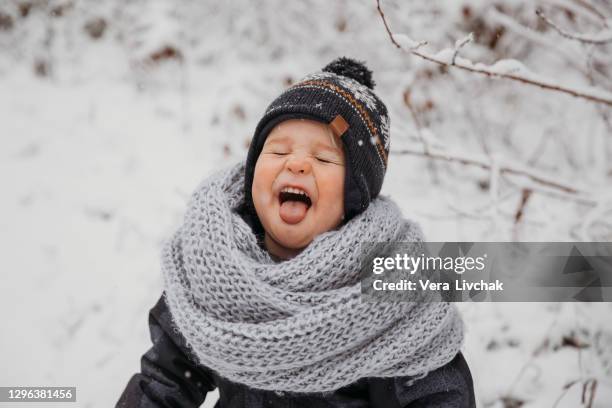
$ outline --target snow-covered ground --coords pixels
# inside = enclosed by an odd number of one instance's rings
[[[330,9],[322,1],[304,1],[283,9],[279,0],[257,8],[242,2],[226,6],[191,1],[174,10],[165,2],[103,2],[88,8],[81,1],[49,20],[35,6],[25,17],[13,0],[0,4],[0,11],[13,17],[12,27],[0,29],[0,244],[4,268],[0,282],[0,386],[37,385],[78,386],[76,406],[98,408],[114,404],[149,346],[147,314],[161,293],[160,246],[179,223],[189,195],[201,179],[217,169],[245,158],[247,141],[266,106],[291,80],[318,69],[339,54],[365,59],[374,72],[378,92],[391,109],[392,150],[419,145],[423,137],[432,146],[456,153],[494,154],[518,166],[528,164],[547,175],[600,193],[612,187],[605,138],[612,137],[595,104],[521,85],[455,73],[442,74],[438,68],[399,53],[389,42],[373,3],[361,7],[342,2]],[[544,303],[459,304],[467,329],[464,351],[473,374],[479,407],[587,407],[581,400],[584,386],[597,382],[593,407],[609,407],[612,400],[612,304]],[[515,180],[495,179],[484,169],[427,160],[421,157],[393,155],[382,192],[397,200],[406,216],[419,221],[430,241],[550,241],[611,239],[608,207],[537,189],[530,197],[520,223],[514,222],[522,191]],[[461,31],[458,15],[466,11],[450,3],[437,11],[425,1],[414,1],[409,10],[393,2],[383,3],[400,31],[436,44],[453,44],[449,33]],[[560,62],[559,52],[534,52],[526,45],[515,45],[530,68],[584,86],[584,80]],[[488,52],[475,43],[470,58],[487,62],[510,53],[511,38],[502,48]],[[109,22],[104,34],[96,40],[83,33],[82,25],[101,16]],[[146,59],[168,44],[182,51],[180,59],[170,57],[153,63]],[[407,88],[420,123],[418,128],[404,102]],[[465,2],[476,11],[486,2],[473,0]],[[507,0],[509,7],[521,7],[525,2]],[[203,406],[212,408],[213,393]]]

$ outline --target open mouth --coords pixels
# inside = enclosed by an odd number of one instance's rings
[[[285,187],[280,191],[279,196],[280,207],[279,214],[283,221],[289,224],[296,224],[300,222],[305,218],[309,208],[311,207],[312,202],[308,194],[303,189],[292,187]]]
[[[281,205],[288,201],[295,201],[304,203],[308,208],[312,205],[311,200],[307,193],[302,190],[296,188],[286,187],[280,192],[279,196],[279,200]]]

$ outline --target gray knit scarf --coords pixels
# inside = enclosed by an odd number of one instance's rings
[[[359,250],[361,242],[422,241],[422,235],[417,225],[402,218],[400,210],[388,197],[380,196],[373,200],[367,210],[340,227],[317,236],[300,254],[289,260],[276,262],[259,246],[254,232],[235,210],[243,200],[244,164],[239,164],[205,179],[193,194],[182,225],[164,246],[162,260],[166,299],[174,322],[201,363],[228,379],[259,389],[299,392],[330,392],[364,377],[384,377],[407,376],[408,380],[417,379],[452,360],[461,347],[463,336],[462,322],[453,304],[439,302],[370,303],[362,301],[359,275]]]

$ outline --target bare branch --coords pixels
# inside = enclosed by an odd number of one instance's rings
[[[592,207],[597,205],[601,200],[600,198],[594,195],[578,195],[566,192],[555,188],[549,187],[533,181],[530,179],[525,177],[508,174],[504,176],[504,181],[518,189],[529,189],[536,193],[556,199],[573,201],[579,204]]]
[[[582,385],[581,400],[582,405],[588,408],[592,408],[593,400],[596,392],[597,382],[597,378],[590,377],[583,380],[579,379],[574,380],[567,383],[563,386],[561,393],[553,405],[553,408],[556,408],[569,390],[569,389],[578,384]]]
[[[515,167],[505,164],[499,164],[499,174],[512,174],[526,177],[531,180],[539,184],[559,190],[566,193],[577,195],[585,194],[589,196],[589,192],[581,188],[573,186],[569,183],[556,181],[550,176],[538,174],[535,170]],[[433,152],[426,152],[422,150],[409,148],[405,149],[391,151],[392,154],[401,155],[411,155],[452,162],[479,167],[486,170],[492,170],[491,161],[485,158],[475,156],[469,157],[465,155]]]
[[[556,7],[569,11],[575,15],[579,15],[593,23],[598,23],[607,26],[606,16],[587,1],[585,0],[540,0],[539,3],[548,3]]]
[[[592,408],[597,386],[597,379],[593,378],[589,378],[591,379],[586,380],[583,387],[582,398],[583,403],[586,403],[586,408]]]
[[[381,17],[386,30],[389,35],[391,42],[399,49],[403,49],[403,47],[395,40],[386,20],[384,13],[380,5],[380,0],[377,0],[377,8],[378,12]]]
[[[535,14],[541,19],[549,26],[553,28],[556,31],[562,36],[566,38],[588,44],[602,45],[607,44],[612,42],[612,30],[608,29],[603,30],[596,34],[589,35],[580,33],[571,33],[561,28],[545,15],[541,9],[536,9]]]
[[[600,18],[604,25],[608,26],[607,21],[607,17],[599,10],[593,5],[590,3],[584,0],[573,0],[580,5],[585,9],[589,11],[595,15]]]
[[[514,219],[514,223],[516,224],[520,223],[523,218],[525,208],[528,201],[533,191],[533,190],[526,188],[525,187],[522,191],[521,196],[521,200],[515,214]]]
[[[418,47],[407,49],[403,47],[395,40],[380,6],[380,0],[377,0],[377,8],[382,19],[386,30],[393,44],[402,51],[415,55],[423,59],[443,66],[450,67],[452,66],[467,71],[491,77],[503,78],[512,80],[546,89],[563,93],[587,100],[612,106],[612,93],[592,87],[578,87],[566,86],[528,71],[524,66],[517,61],[502,60],[491,66],[480,63],[475,64],[469,60],[462,58],[456,58],[454,65],[452,59],[454,52],[452,49],[443,50],[435,55],[420,51]],[[513,65],[512,69],[508,69],[509,62]]]

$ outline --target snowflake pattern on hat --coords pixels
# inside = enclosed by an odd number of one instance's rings
[[[388,151],[390,147],[390,119],[388,115],[383,115],[381,118],[381,132],[385,149]]]
[[[312,80],[332,80],[340,85],[354,95],[357,100],[365,105],[370,111],[378,111],[378,104],[376,98],[371,90],[367,87],[353,79],[331,73],[323,72],[311,74],[302,78],[300,82]]]

